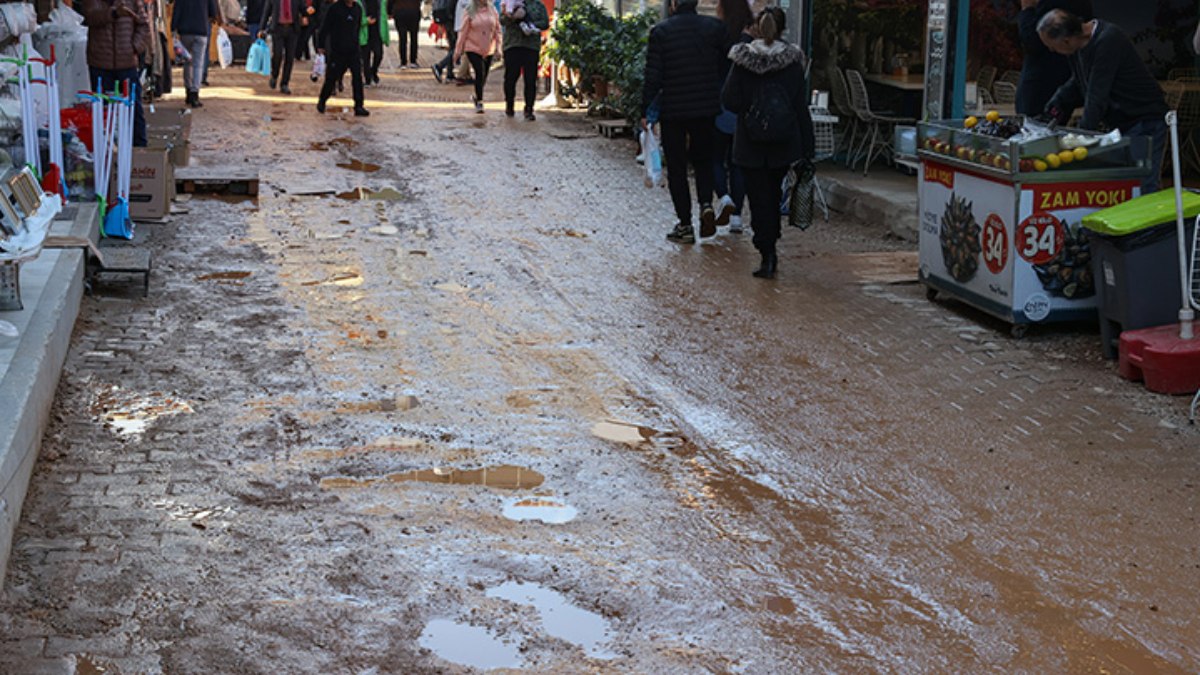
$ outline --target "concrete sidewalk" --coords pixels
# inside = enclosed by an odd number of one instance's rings
[[[915,175],[907,175],[898,169],[877,164],[872,166],[868,176],[864,177],[861,171],[851,171],[842,163],[830,160],[817,164],[817,174],[831,209],[851,216],[864,222],[881,224],[892,235],[915,244],[918,236],[919,221],[917,199],[917,179]]]

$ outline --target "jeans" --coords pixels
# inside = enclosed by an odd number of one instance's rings
[[[524,79],[523,83],[524,109],[526,113],[532,113],[536,96],[538,59],[539,51],[523,47],[512,47],[503,52],[503,57],[505,69],[504,80],[504,93],[506,104],[506,110],[510,110],[514,107],[515,101],[517,80],[523,73]]]
[[[714,189],[713,154],[714,137],[716,132],[714,124],[715,115],[700,118],[661,120],[663,150],[666,164],[668,187],[680,226],[688,227],[692,224],[690,188],[687,183],[689,162],[694,172],[698,202],[703,206],[711,204]]]
[[[453,69],[454,56],[457,39],[457,33],[453,30],[452,26],[445,26],[448,49],[447,55],[440,61],[436,64],[439,70],[443,70],[448,72],[449,77],[453,78],[454,74]]]
[[[146,123],[142,106],[138,72],[135,68],[111,70],[89,67],[89,80],[94,86],[98,79],[102,91],[112,91],[117,82],[127,80],[131,81],[131,90],[134,94],[134,118],[133,145],[139,147],[145,147],[147,143]]]
[[[474,73],[474,82],[475,96],[476,100],[482,102],[483,98],[483,92],[493,59],[490,55],[486,57],[480,54],[472,52],[467,52],[466,55]]]
[[[273,33],[272,48],[271,79],[276,80],[281,87],[287,87],[290,81],[298,40],[302,32],[301,28],[285,24],[276,25]]]
[[[401,65],[416,64],[418,55],[418,36],[421,16],[419,10],[397,10],[393,19],[399,36],[398,47]],[[450,47],[452,53],[454,46],[453,41]]]
[[[734,164],[732,158],[733,135],[724,133],[718,130],[715,134],[714,172],[715,186],[715,191],[718,197],[729,196],[735,207],[734,215],[741,215],[744,202],[746,188],[742,169]]]
[[[183,46],[192,56],[191,61],[183,66],[184,85],[187,92],[198,92],[204,76],[204,66],[206,59],[208,40],[208,35],[190,35],[180,34],[179,39]]]
[[[326,52],[327,64],[326,77],[320,93],[319,102],[323,104],[329,99],[337,85],[342,79],[348,69],[351,73],[353,100],[356,109],[364,107],[364,92],[363,71],[359,52],[338,53]]]
[[[788,171],[789,166],[768,168],[744,168],[747,192],[751,213],[751,224],[753,231],[753,245],[764,254],[774,252],[776,243],[781,234],[781,217],[780,208],[782,197],[782,182]]]
[[[1127,136],[1148,136],[1151,140],[1151,174],[1143,181],[1140,194],[1145,195],[1159,190],[1168,133],[1168,128],[1164,118],[1160,116],[1142,119],[1123,132]]]

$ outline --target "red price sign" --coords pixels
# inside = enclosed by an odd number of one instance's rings
[[[1064,244],[1065,234],[1061,221],[1053,215],[1045,214],[1034,214],[1022,222],[1018,227],[1015,234],[1015,244],[1018,254],[1024,259],[1034,265],[1044,264],[1058,256]]]
[[[1003,220],[996,214],[988,214],[982,233],[982,252],[984,260],[989,270],[994,274],[1000,274],[1005,268],[1007,264],[1008,245],[1007,234]]]

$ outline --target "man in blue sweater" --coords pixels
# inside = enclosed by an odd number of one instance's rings
[[[171,29],[191,56],[190,61],[184,65],[183,72],[187,105],[194,107],[202,107],[199,97],[199,91],[204,75],[211,24],[221,22],[221,17],[216,0],[175,0],[171,23]]]

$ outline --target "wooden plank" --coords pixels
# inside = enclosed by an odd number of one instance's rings
[[[181,193],[213,192],[257,196],[259,185],[259,171],[256,167],[234,166],[198,166],[194,167],[180,167],[175,170],[176,192]]]

